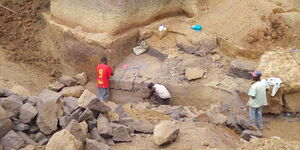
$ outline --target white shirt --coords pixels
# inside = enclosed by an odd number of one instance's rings
[[[165,86],[159,84],[155,84],[153,87],[155,88],[155,94],[157,94],[160,98],[165,99],[171,98],[171,96],[169,92],[166,88]]]

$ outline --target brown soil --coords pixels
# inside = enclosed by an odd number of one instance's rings
[[[131,117],[137,120],[141,120],[148,121],[154,124],[156,124],[160,122],[162,120],[170,120],[171,118],[171,117],[165,114],[154,110],[140,109],[135,109],[131,107],[131,104],[125,104],[123,107],[124,111]]]
[[[259,139],[253,140],[250,142],[240,147],[239,150],[274,150],[299,150],[300,148],[300,142],[290,142],[275,138],[270,138],[272,139]]]
[[[40,46],[41,44],[41,32],[44,28],[45,24],[42,17],[41,12],[49,10],[50,0],[20,0],[16,1],[6,0],[2,0],[1,3],[2,5],[8,7],[15,12],[11,12],[1,7],[0,10],[0,45],[2,45],[3,49],[6,49],[8,60],[15,62],[28,64],[32,66],[39,67],[43,71],[48,73],[54,70],[60,64],[59,60],[54,58],[46,52],[41,50]]]

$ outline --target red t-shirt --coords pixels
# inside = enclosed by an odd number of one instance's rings
[[[98,87],[103,88],[109,88],[109,79],[111,75],[112,71],[111,67],[107,65],[103,64],[99,64],[101,65],[97,65],[96,69],[97,75],[97,83]]]

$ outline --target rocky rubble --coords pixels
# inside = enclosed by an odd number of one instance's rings
[[[38,96],[31,96],[25,97],[4,89],[0,89],[0,142],[4,150],[19,149],[36,149],[43,146],[46,150],[59,150],[63,149],[74,150],[81,150],[85,149],[90,150],[109,150],[111,145],[114,145],[115,142],[130,142],[135,134],[152,134],[155,126],[145,120],[135,120],[128,115],[123,111],[118,110],[122,106],[109,102],[107,103],[100,100],[95,94],[84,88],[84,86],[87,82],[87,78],[85,73],[81,73],[74,77],[64,76],[48,86],[48,89],[43,89]]]

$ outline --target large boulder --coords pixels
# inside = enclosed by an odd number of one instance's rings
[[[76,85],[76,83],[77,81],[73,78],[69,76],[63,75],[63,76],[59,78],[59,81],[65,85],[68,86],[72,86]]]
[[[97,125],[98,131],[101,136],[108,137],[112,136],[112,127],[111,127],[107,118],[100,114],[97,120]]]
[[[13,126],[13,122],[8,118],[6,111],[3,109],[4,108],[0,106],[0,138],[1,138],[8,132],[12,129],[14,125]]]
[[[88,83],[88,78],[86,73],[85,72],[81,72],[83,73],[80,73],[74,76],[73,78],[77,80],[77,84],[82,85],[82,86],[86,85],[87,81]]]
[[[274,96],[271,96],[272,91],[273,87],[274,86],[270,86],[269,90],[267,92],[267,101],[268,105],[263,108],[263,113],[280,114],[283,110],[283,99],[282,99],[284,91],[284,87],[282,85],[281,87]]]
[[[26,123],[30,122],[37,114],[37,110],[31,103],[28,103],[24,104],[21,108],[20,112],[20,116],[19,117],[21,122]]]
[[[164,121],[162,122],[156,126],[155,127],[153,136],[154,142],[155,144],[160,145],[166,144],[175,141],[179,133],[180,129],[176,126],[174,122],[170,121]]]
[[[15,93],[7,89],[0,89],[0,97],[7,97],[11,95],[14,95]]]
[[[85,131],[83,131],[81,126],[80,123],[79,124],[76,120],[72,120],[65,129],[69,131],[70,131],[71,134],[75,136],[74,137],[78,140],[82,142],[85,142],[86,137],[87,139]]]
[[[38,142],[37,144],[33,139],[31,139],[26,133],[20,131],[16,132],[24,141],[26,144],[29,144],[33,145],[38,146]]]
[[[88,120],[93,119],[94,115],[92,111],[91,110],[87,108],[88,109],[85,109],[81,115],[79,117],[79,121]]]
[[[1,138],[0,143],[3,146],[4,150],[8,150],[19,149],[24,146],[25,146],[25,142],[24,141],[17,133],[12,130],[8,132],[5,136]]]
[[[65,97],[63,98],[64,104],[63,109],[65,114],[69,115],[79,107],[78,104],[78,99],[74,97]]]
[[[247,79],[251,79],[251,75],[248,73],[255,70],[256,64],[250,61],[248,61],[237,59],[235,59],[231,61],[230,66],[229,72],[230,74],[231,75],[235,77],[243,78]]]
[[[100,100],[97,96],[88,90],[85,90],[81,96],[80,97],[78,102],[79,106],[84,108],[88,108],[92,110],[99,111],[101,113],[108,113],[111,109],[105,102]]]
[[[117,142],[128,142],[132,141],[132,139],[129,133],[128,134],[128,130],[123,126],[120,126],[113,129],[113,140]]]
[[[20,97],[16,95],[12,95],[10,96],[5,98],[1,98],[1,102],[0,100],[2,106],[6,111],[9,117],[13,117],[11,116],[17,117],[19,115],[21,106],[23,105],[23,98]]]
[[[102,143],[107,143],[107,142],[99,133],[97,129],[98,128],[94,128],[90,130],[90,135],[92,139]]]
[[[48,88],[51,90],[58,92],[64,87],[66,86],[62,83],[58,81],[55,81],[55,82],[48,85]]]
[[[55,92],[48,89],[44,89],[39,95],[40,100],[41,100],[40,102],[44,103],[50,101],[57,102],[61,99],[62,95],[61,93]]]
[[[69,96],[75,97],[79,98],[83,92],[84,91],[84,87],[82,86],[72,86],[70,87],[65,87],[62,89],[60,93],[64,96],[66,97]]]
[[[51,138],[46,146],[46,149],[44,150],[83,150],[83,144],[72,135],[69,131],[65,129],[55,133]]]
[[[36,106],[39,101],[40,101],[40,97],[36,96],[29,96],[27,100],[27,103],[29,103],[33,105],[34,106]]]
[[[86,145],[85,150],[110,150],[110,148],[107,144],[99,142],[95,140],[90,139],[86,139]]]
[[[286,112],[295,113],[300,112],[300,107],[299,102],[300,92],[295,93],[291,94],[285,96],[286,102],[286,106],[285,110]]]
[[[49,101],[45,103],[40,105],[39,105],[37,121],[36,122],[41,131],[46,134],[50,134],[55,131],[57,130],[58,122],[59,117],[62,116],[63,112],[61,106],[53,101]]]

